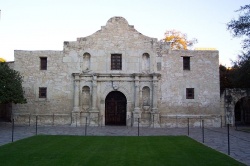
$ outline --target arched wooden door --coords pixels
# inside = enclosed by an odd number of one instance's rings
[[[107,96],[105,100],[105,125],[126,125],[126,108],[127,102],[126,98],[124,94],[118,91],[111,91]]]

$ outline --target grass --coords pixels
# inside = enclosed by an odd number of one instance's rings
[[[154,136],[142,137],[122,137],[118,136],[114,137],[102,136],[56,136],[38,135],[1,146],[0,147],[0,165],[6,166],[11,165],[37,165],[84,165],[95,166],[99,165],[114,166],[124,165],[129,166],[135,166],[139,165],[146,166],[181,165],[210,165],[214,166],[217,165],[221,166],[226,165],[244,165],[225,155],[205,146],[202,144],[197,142],[186,136],[160,136],[152,137]]]

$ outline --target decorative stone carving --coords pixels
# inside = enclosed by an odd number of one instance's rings
[[[82,108],[85,112],[86,111],[90,108],[90,88],[88,86],[84,86],[82,89]]]
[[[114,90],[118,90],[119,86],[119,82],[115,81],[117,82],[113,81],[112,80],[112,85]]]

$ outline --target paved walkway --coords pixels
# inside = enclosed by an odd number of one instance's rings
[[[108,136],[138,136],[138,128],[134,127],[120,127],[116,126],[96,127],[87,127],[87,131],[85,127],[56,126],[38,126],[37,130],[37,134],[62,135],[83,135]],[[230,128],[230,156],[243,163],[250,166],[250,133],[243,132],[237,131],[233,128]],[[204,128],[204,144],[225,154],[228,154],[228,143],[227,128]],[[139,135],[142,136],[172,135],[188,135],[188,128],[145,128],[139,128]],[[15,126],[14,131],[14,141],[35,135],[36,133],[36,126]],[[12,142],[12,127],[10,123],[0,122],[0,146]],[[189,128],[189,136],[199,142],[203,143],[202,128]]]

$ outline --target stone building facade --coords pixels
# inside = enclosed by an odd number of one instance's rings
[[[98,125],[101,123],[105,125],[130,125],[135,126],[138,122],[138,118],[141,118],[140,125],[157,126],[172,126],[173,124],[170,117],[210,117],[209,123],[213,126],[219,126],[220,106],[219,79],[219,51],[170,50],[168,43],[159,42],[156,38],[146,37],[139,32],[122,17],[113,17],[108,20],[107,24],[95,33],[89,36],[79,38],[75,41],[65,41],[64,46],[62,51],[29,51],[15,50],[15,64],[14,68],[20,72],[24,77],[23,85],[28,103],[23,105],[13,105],[13,114],[28,114],[43,115],[56,114],[60,115],[67,114],[71,114],[71,124],[81,124],[85,123],[84,118],[88,116],[90,125]],[[193,122],[194,127],[199,125],[199,120]],[[60,121],[62,123],[66,120],[62,118]]]

